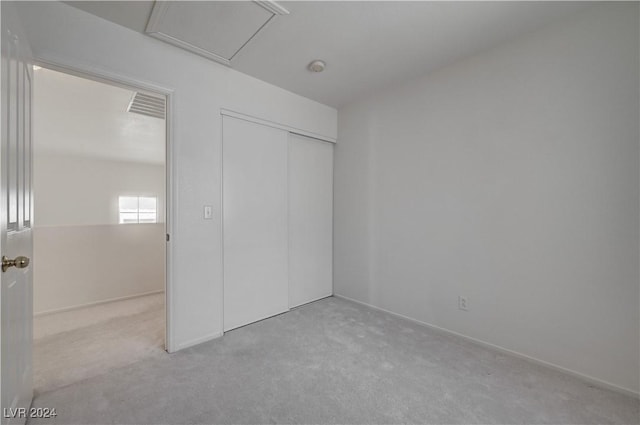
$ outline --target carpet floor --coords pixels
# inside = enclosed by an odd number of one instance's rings
[[[596,387],[581,380],[524,360],[497,352],[472,343],[345,300],[328,298],[301,307],[284,314],[228,332],[222,338],[172,354],[144,360],[36,396],[33,407],[57,408],[58,416],[52,420],[32,420],[31,423],[87,424],[168,424],[223,423],[248,424],[287,423],[321,424],[476,423],[632,424],[640,422],[640,400]]]
[[[61,312],[34,317],[34,345],[33,349],[34,391],[36,395],[91,378],[145,359],[156,358],[166,355],[164,348],[165,323],[164,314],[164,293],[149,295]]]

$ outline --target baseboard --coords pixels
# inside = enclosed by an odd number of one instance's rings
[[[135,298],[151,295],[157,294],[166,292],[163,290],[157,290],[148,292],[121,297],[112,298],[104,300],[82,304],[62,308],[58,309],[53,309],[40,312],[34,313],[34,317],[37,317],[51,314],[58,313],[75,310],[83,308],[105,304],[118,301],[122,301]]]
[[[320,296],[319,298],[316,298],[312,300],[304,302],[304,303],[294,306],[290,307],[289,310],[290,311],[307,305],[333,296],[333,294],[331,293],[329,294]]]
[[[169,351],[170,353],[191,347],[223,336],[223,332],[218,332],[216,333],[212,333],[199,338],[194,339],[181,343],[177,344],[176,350]]]
[[[334,297],[346,300],[379,311],[383,312],[441,332],[459,337],[476,344],[496,351],[523,359],[575,377],[601,388],[611,390],[640,400],[640,393],[585,374],[542,360],[527,355],[510,349],[478,339],[444,328],[397,313],[372,305],[368,303],[334,293]]]

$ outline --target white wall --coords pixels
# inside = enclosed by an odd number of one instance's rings
[[[158,222],[164,223],[165,175],[164,165],[121,161],[75,156],[51,155],[38,155],[38,137],[53,137],[49,135],[39,134],[35,139],[34,174],[34,222],[36,227],[93,225],[115,225],[119,224],[118,203],[118,196],[151,196],[157,198]],[[35,119],[34,127],[39,125]]]
[[[339,143],[336,147],[335,196],[335,293],[515,351],[637,393],[640,387],[639,240],[639,58],[638,3],[611,3],[592,7],[575,17],[397,87],[376,93],[339,111]],[[469,312],[458,310],[457,296],[468,297]]]
[[[138,163],[82,157],[38,154],[40,138],[64,137],[64,133],[50,134],[35,131],[34,176],[34,313],[54,311],[120,298],[164,290],[165,254],[165,235],[164,216],[165,180],[164,165]],[[118,224],[118,197],[130,195],[158,197],[158,224]],[[39,122],[35,119],[34,130],[38,129]]]
[[[172,151],[175,161],[174,178],[176,206],[173,218],[172,246],[174,255],[172,269],[173,287],[170,309],[173,313],[169,338],[169,350],[182,348],[222,334],[222,267],[220,206],[221,194],[221,126],[220,109],[225,108],[335,138],[337,131],[337,110],[294,94],[159,41],[119,26],[58,2],[18,2],[17,6],[36,57],[72,64],[85,68],[108,72],[145,81],[174,90],[173,103]],[[206,221],[201,217],[204,204],[214,206],[214,219]]]
[[[155,292],[164,291],[165,260],[165,252],[164,224],[95,225],[33,227],[34,247],[33,261],[34,287],[34,314],[61,310],[111,300]]]

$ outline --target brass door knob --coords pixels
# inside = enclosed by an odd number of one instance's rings
[[[5,256],[2,256],[2,272],[6,272],[7,269],[11,267],[21,268],[25,268],[29,266],[30,260],[28,257],[23,256],[19,256],[12,260]]]

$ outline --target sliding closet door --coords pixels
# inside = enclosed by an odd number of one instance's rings
[[[290,134],[289,139],[289,268],[290,308],[332,295],[333,191],[333,144],[301,136]]]
[[[224,327],[225,331],[281,313],[288,310],[287,152],[287,132],[238,119],[223,116],[223,202],[224,244]]]

